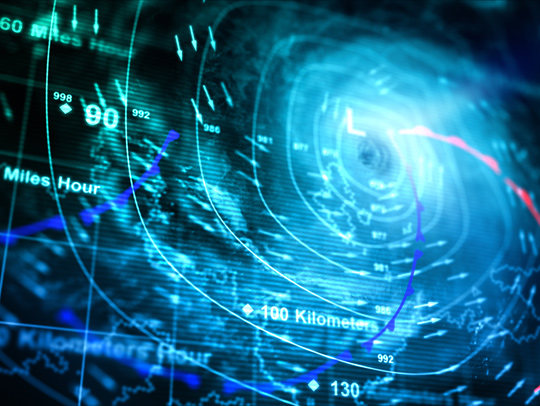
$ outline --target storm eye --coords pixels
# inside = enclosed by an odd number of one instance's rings
[[[370,138],[363,138],[357,146],[357,159],[363,166],[368,168],[372,170],[377,170],[382,169],[385,164],[386,160],[384,148],[380,143]]]

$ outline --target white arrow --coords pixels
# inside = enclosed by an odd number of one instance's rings
[[[524,253],[524,255],[527,251],[526,248],[525,239],[525,235],[523,230],[520,230],[519,233],[519,237],[521,245],[522,253]]]
[[[433,307],[433,306],[438,304],[438,302],[428,302],[428,303],[420,305],[418,305],[414,306],[415,309],[425,307]]]
[[[538,388],[534,390],[530,397],[526,400],[525,405],[526,405],[530,404],[533,399],[540,394],[540,389],[539,391]]]
[[[227,104],[232,108],[233,107],[234,107],[232,98],[231,97],[227,90],[227,89],[224,83],[222,82],[221,81],[221,86],[224,92],[226,99]]]
[[[515,207],[516,203],[515,200],[514,193],[510,187],[511,186],[507,186],[506,188],[507,194],[508,192],[510,202],[511,202],[512,207]]]
[[[512,368],[513,364],[513,362],[509,362],[511,363],[506,364],[500,372],[496,375],[495,380],[499,380],[504,374]]]
[[[352,305],[363,306],[369,303],[363,300],[349,300],[341,302],[345,305]]]
[[[327,109],[328,105],[328,92],[326,92],[325,95],[323,103],[321,107],[322,112],[325,113]]]
[[[429,324],[433,324],[441,320],[439,319],[441,318],[431,318],[431,319],[423,321],[417,322],[418,325]]]
[[[514,283],[511,289],[511,294],[514,294],[514,291],[519,287],[519,283],[521,278],[521,275],[519,274],[515,277]]]
[[[413,262],[414,258],[410,257],[408,257],[403,259],[391,261],[391,264],[394,265],[404,264],[411,263]]]
[[[456,388],[451,390],[444,393],[443,396],[448,396],[454,393],[460,393],[464,391],[467,387],[468,386],[462,385],[464,386],[459,386]]]
[[[104,98],[99,86],[98,83],[94,83],[94,88],[95,86],[96,93],[98,96],[100,105],[105,109],[107,108],[106,102],[105,98]]]
[[[403,207],[403,205],[395,205],[394,207],[387,209],[386,208],[382,210],[382,214],[385,214],[390,212],[397,211],[401,210]]]
[[[532,307],[532,301],[534,296],[536,292],[536,285],[533,285],[530,290],[530,294],[528,299],[527,301],[527,305],[530,307]]]
[[[189,27],[192,39],[192,41],[191,42],[193,46],[195,51],[197,51],[197,42],[194,35],[193,30],[191,24]]]
[[[467,302],[463,305],[467,306],[470,306],[474,304],[481,304],[486,301],[486,298],[482,297],[477,299],[476,299],[472,301]]]
[[[437,332],[430,334],[426,335],[422,338],[426,339],[430,339],[429,338],[440,336],[438,337],[445,335],[447,332],[447,330],[438,330]]]
[[[192,98],[191,101],[196,113],[196,117],[198,121],[202,124],[203,124],[203,118],[201,114],[200,114],[197,106],[194,100]]]
[[[179,57],[180,61],[183,61],[183,50],[182,52],[178,36],[176,35],[175,34],[175,39],[177,47],[177,54]]]
[[[411,244],[412,243],[404,242],[403,243],[399,243],[391,244],[387,247],[390,249],[401,248],[406,248],[410,246]]]
[[[213,37],[212,31],[210,26],[208,27],[209,31],[210,39],[210,43],[214,51],[216,51],[216,43]]]
[[[95,34],[97,35],[99,29],[98,18],[98,9],[95,9],[95,19],[93,27],[94,29]]]
[[[392,192],[390,193],[377,198],[378,201],[386,200],[397,197],[398,195],[398,193],[396,192]]]
[[[434,243],[428,244],[425,246],[426,248],[439,247],[444,246],[447,242],[448,241],[441,240],[439,241]]]
[[[451,259],[449,258],[442,261],[433,262],[432,267],[436,267],[444,265],[449,265],[453,263],[454,261],[454,259]]]
[[[525,379],[521,379],[523,380],[518,381],[514,387],[507,395],[507,397],[509,397],[513,396],[514,393],[523,386],[526,380]]]
[[[356,258],[357,256],[358,255],[350,252],[346,253],[341,253],[333,252],[332,255],[348,258]]]
[[[115,79],[115,83],[120,96],[120,98],[125,107],[126,104],[126,98],[123,92],[120,84],[118,80],[119,79]]]
[[[275,233],[273,233],[266,231],[262,229],[259,229],[259,233],[275,238],[277,240],[282,240],[283,238],[283,236],[279,234]]]
[[[480,324],[482,323],[485,324],[489,322],[493,319],[493,317],[489,316],[482,319],[471,322],[470,323],[471,325]]]
[[[370,272],[369,272],[362,270],[358,271],[352,270],[346,270],[345,273],[349,273],[356,274],[361,276],[365,276],[370,275]]]
[[[74,5],[73,8],[73,13],[72,26],[74,31],[75,31],[78,23],[77,21],[76,12],[76,5]]]
[[[536,247],[535,239],[533,234],[529,232],[528,235],[529,242],[530,242],[534,257],[535,255],[535,258],[538,254],[537,245]]]
[[[237,171],[238,174],[246,179],[251,182],[254,186],[258,188],[262,187],[258,180],[252,178],[243,172],[241,171]]]
[[[447,280],[450,281],[459,279],[463,279],[467,277],[468,275],[468,273],[460,273],[460,274],[448,277]]]
[[[495,338],[502,337],[508,334],[510,332],[507,330],[503,330],[498,333],[488,336],[487,339],[490,340]]]
[[[13,112],[10,106],[6,96],[4,92],[0,92],[0,102],[1,102],[6,119],[11,122],[13,119]]]
[[[266,252],[269,254],[277,257],[287,261],[292,261],[293,259],[290,255],[286,254],[283,254],[268,250]]]
[[[205,85],[203,85],[203,88],[208,100],[208,104],[209,104],[213,111],[215,111],[214,105],[214,101],[210,98],[209,94]]]
[[[235,152],[236,154],[244,159],[252,165],[258,168],[261,166],[256,162],[257,161],[251,159],[244,154],[240,151],[239,150],[235,150]]]

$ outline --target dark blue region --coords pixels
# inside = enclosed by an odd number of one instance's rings
[[[129,199],[144,183],[149,178],[156,175],[160,172],[159,163],[169,144],[173,141],[179,138],[179,133],[171,129],[159,152],[154,159],[151,166],[141,177],[122,193],[106,202],[97,206],[79,212],[79,216],[85,226],[88,226],[98,219],[100,215],[114,208],[120,208],[126,205]],[[14,228],[7,233],[0,234],[0,242],[8,245],[13,244],[17,241],[19,237],[33,235],[50,229],[59,230],[64,230],[64,222],[59,214],[56,216],[20,227]]]
[[[201,384],[200,376],[196,374],[169,368],[162,367],[156,368],[156,365],[145,362],[134,358],[125,357],[123,358],[113,358],[121,364],[134,369],[141,377],[145,378],[152,374],[152,376],[159,376],[167,378],[173,376],[175,380],[181,381],[188,385],[190,389],[194,390],[199,388]],[[58,321],[65,325],[78,330],[85,330],[86,328],[84,324],[71,309],[61,309],[56,316]],[[89,331],[88,330],[87,342],[90,344],[97,342],[102,341]],[[81,336],[85,334],[81,331]]]
[[[247,382],[246,384],[262,392],[271,393],[278,390],[282,390],[286,387],[290,387],[302,383],[308,383],[333,366],[340,360],[345,361],[352,361],[352,355],[347,349],[338,356],[336,360],[332,359],[319,367],[307,373],[291,379],[282,382],[256,383],[251,383]],[[244,390],[251,390],[238,383],[230,381],[225,381],[223,391],[226,394],[230,394]]]

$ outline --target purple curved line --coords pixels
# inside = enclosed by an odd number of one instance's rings
[[[393,333],[395,326],[395,321],[402,309],[407,298],[415,292],[412,286],[417,260],[423,255],[422,251],[416,249],[414,255],[411,271],[408,284],[402,300],[398,308],[387,324],[374,336],[361,344],[369,354],[371,352],[374,344],[374,341],[388,330]],[[416,242],[420,241],[425,242],[425,238],[421,229],[421,213],[425,210],[419,199],[415,182],[414,181],[411,170],[393,137],[389,137],[405,166],[409,180],[413,190],[417,215],[417,219]]]
[[[100,215],[113,208],[125,206],[131,195],[142,186],[147,179],[158,174],[160,170],[158,165],[169,144],[173,141],[179,138],[179,133],[174,130],[170,130],[159,152],[154,159],[149,169],[136,181],[122,193],[108,201],[94,207],[83,210],[78,214],[85,226],[91,225]],[[15,243],[19,237],[33,235],[45,231],[49,229],[60,230],[64,229],[64,222],[59,214],[50,218],[12,229],[10,232],[0,235],[0,243],[9,244]]]
[[[387,330],[393,332],[395,327],[395,321],[402,309],[408,296],[412,295],[414,291],[412,284],[413,279],[417,261],[423,254],[423,252],[419,250],[415,250],[413,262],[409,279],[406,291],[402,300],[397,310],[387,324],[374,336],[368,340],[361,344],[367,351],[369,354],[371,351],[375,340],[379,337]]]

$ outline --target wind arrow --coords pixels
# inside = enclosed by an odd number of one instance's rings
[[[433,262],[432,267],[436,267],[444,265],[449,265],[453,263],[454,261],[454,259],[446,258],[448,259],[446,259],[442,261]]]
[[[177,48],[177,53],[180,59],[180,61],[183,61],[183,50],[182,52],[178,36],[176,34],[175,37]]]
[[[434,243],[428,244],[427,243],[426,248],[439,247],[443,246],[448,242],[444,240],[440,240],[440,241]]]
[[[433,306],[438,304],[438,302],[428,302],[428,303],[420,305],[418,305],[414,306],[415,309],[425,307],[433,307]]]
[[[328,92],[326,92],[325,95],[322,106],[321,107],[322,112],[325,113],[327,109],[328,105]]]
[[[519,237],[521,245],[522,252],[524,255],[527,251],[526,248],[525,239],[525,235],[523,230],[520,230],[519,233]]]
[[[467,302],[463,305],[467,306],[470,306],[474,304],[481,304],[486,301],[486,298],[482,297],[479,298],[468,302]]]
[[[408,257],[403,259],[391,261],[392,266],[393,265],[406,264],[414,262],[412,257]]]
[[[470,322],[471,325],[480,324],[485,324],[492,320],[494,318],[490,316],[488,316],[483,319]]]
[[[503,330],[495,334],[493,334],[487,337],[487,340],[490,340],[495,338],[502,337],[508,334],[510,332],[507,330]]]
[[[197,42],[194,35],[193,30],[191,24],[189,27],[192,39],[192,41],[191,42],[193,46],[195,51],[197,51]]]
[[[198,121],[202,124],[203,124],[203,118],[201,114],[200,114],[197,106],[194,100],[192,98],[191,101],[196,113],[196,117]]]
[[[120,84],[117,78],[115,81],[115,82],[117,89],[119,93],[120,97],[121,100],[124,105],[125,107],[126,105],[126,97],[123,92]]]
[[[358,255],[351,252],[345,253],[341,253],[335,252],[337,253],[332,252],[332,255],[348,258],[356,258],[357,256]]]
[[[210,26],[208,27],[209,31],[210,39],[210,43],[214,51],[216,51],[216,43],[213,37],[212,31]]]
[[[383,209],[382,214],[386,214],[387,213],[401,210],[403,207],[403,205],[395,205],[394,207],[387,209]]]
[[[402,243],[397,243],[391,244],[387,247],[390,249],[401,248],[406,248],[410,246],[411,244],[412,243],[404,242]]]
[[[205,85],[203,85],[203,88],[208,100],[208,104],[209,104],[213,111],[215,111],[214,105],[214,101],[210,98],[209,94]]]
[[[231,107],[234,107],[232,98],[231,97],[227,90],[227,89],[224,83],[222,82],[221,81],[221,86],[224,92],[226,99],[227,104]]]
[[[266,231],[262,229],[259,229],[259,233],[269,236],[270,236],[276,239],[277,240],[282,240],[283,238],[283,236],[279,234],[275,233],[273,233]]]
[[[530,290],[530,292],[529,297],[527,301],[527,305],[530,307],[532,307],[532,301],[536,292],[536,285],[533,285]]]
[[[417,322],[418,325],[429,324],[433,324],[441,320],[439,319],[441,318],[433,318],[423,321]]]
[[[73,13],[72,26],[74,31],[75,31],[78,23],[77,21],[76,12],[76,5],[74,5],[73,8]]]
[[[529,405],[534,398],[540,394],[540,392],[539,388],[536,388],[528,399],[526,400],[525,405]]]
[[[524,385],[525,381],[525,379],[521,379],[523,380],[518,381],[514,387],[507,395],[507,397],[509,397],[513,396],[514,393]]]
[[[95,18],[93,27],[94,29],[94,33],[97,35],[99,29],[98,18],[98,9],[95,9]]]
[[[509,362],[511,363],[506,364],[500,372],[496,375],[495,380],[499,380],[502,376],[512,368],[513,364],[513,362]]]
[[[429,338],[440,336],[438,337],[445,335],[447,332],[447,330],[438,330],[437,332],[430,334],[426,335],[422,338],[426,339],[430,339]]]
[[[536,247],[535,239],[533,234],[529,232],[528,234],[528,238],[531,245],[532,250],[535,257],[538,255],[537,245]]]
[[[468,273],[462,273],[460,274],[451,276],[446,279],[449,281],[460,279],[463,279],[467,277],[468,275]]]
[[[443,396],[448,396],[454,393],[460,393],[464,391],[467,387],[466,385],[461,385],[463,386],[458,386],[457,388],[450,390],[444,393]]]
[[[379,201],[391,199],[397,197],[398,193],[396,192],[392,192],[390,193],[377,198],[378,202]],[[428,247],[430,246],[425,246]]]

